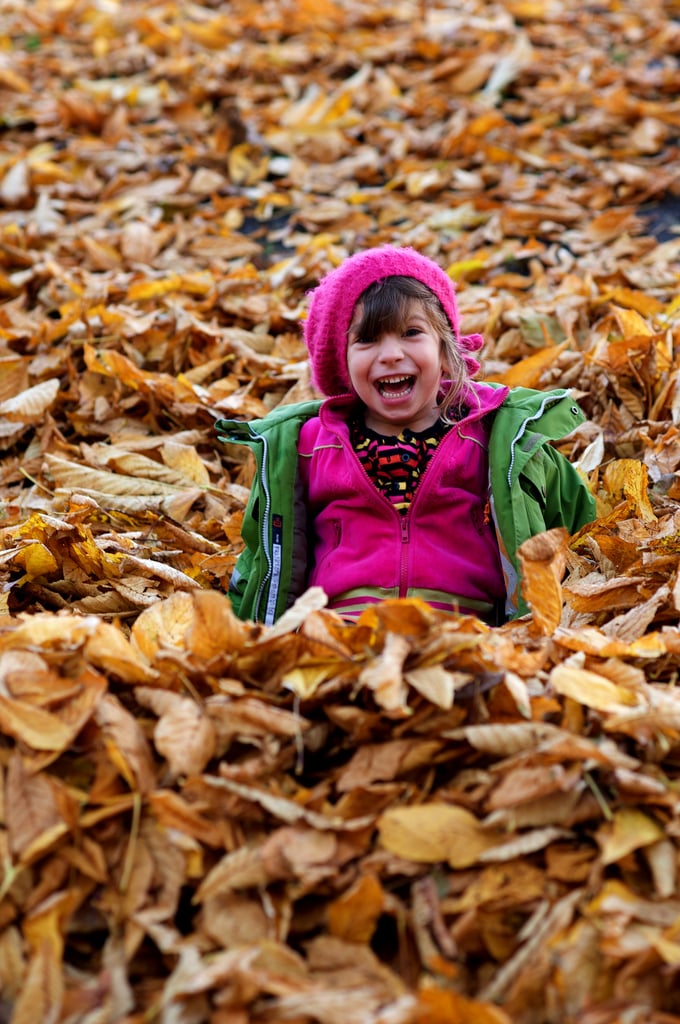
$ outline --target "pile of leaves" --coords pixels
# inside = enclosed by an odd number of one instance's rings
[[[4,0],[0,6],[0,630],[0,1017],[14,1024],[203,1024],[547,1024],[679,1021],[680,667],[680,383],[680,233],[680,8],[673,2],[579,4],[546,0],[358,3],[353,0],[242,0],[180,4],[171,0]],[[521,550],[530,616],[497,629],[411,601],[384,602],[348,626],[313,589],[271,629],[235,619],[226,593],[253,469],[246,454],[215,439],[217,418],[249,418],[313,394],[299,328],[308,289],[350,252],[382,242],[412,245],[438,261],[455,282],[465,330],[484,333],[483,376],[513,385],[572,388],[589,420],[559,446],[585,476],[598,503],[598,519],[571,539],[558,529],[535,538]]]

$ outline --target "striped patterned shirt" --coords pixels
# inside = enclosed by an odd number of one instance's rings
[[[401,514],[406,514],[428,462],[450,425],[439,420],[432,426],[416,432],[406,428],[397,436],[382,435],[370,429],[356,416],[350,422],[350,436],[352,445],[370,479],[389,500]]]

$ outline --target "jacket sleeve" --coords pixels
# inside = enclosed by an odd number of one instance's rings
[[[228,593],[234,613],[241,619],[246,620],[251,619],[254,606],[254,599],[256,592],[252,590],[252,585],[256,580],[256,557],[258,545],[259,528],[257,521],[257,506],[256,491],[252,488],[244,515],[241,535],[245,545],[238,557],[230,579]]]
[[[238,557],[230,580],[228,592],[235,615],[244,620],[265,621],[277,619],[304,591],[307,577],[307,518],[299,476],[295,474],[291,490],[284,505],[277,503],[277,509],[284,510],[284,515],[270,514],[268,527],[264,519],[264,499],[258,480],[254,482],[244,515],[241,534],[245,546]],[[272,543],[272,533],[277,530],[278,517],[289,538],[280,544],[280,556],[272,555],[277,542]],[[276,581],[275,609],[268,611],[268,600]],[[268,562],[265,552],[266,547],[271,554]],[[264,539],[263,532],[268,530],[269,536]]]
[[[546,441],[537,449],[523,467],[509,492],[506,500],[494,504],[494,516],[507,592],[505,613],[510,619],[529,611],[521,592],[519,559],[516,551],[526,540],[546,530],[560,526],[565,527],[571,535],[596,517],[596,505],[587,485],[571,462]]]
[[[237,559],[229,585],[229,595],[235,613],[240,619],[272,623],[304,592],[307,575],[307,517],[302,486],[298,470],[297,442],[301,424],[318,410],[319,401],[287,406],[266,419],[249,424],[219,421],[216,425],[221,441],[249,444],[256,461],[256,471],[244,514],[241,532],[244,547]]]
[[[596,512],[595,501],[585,482],[571,462],[546,441],[525,466],[520,477],[522,489],[527,499],[536,501],[540,518],[536,524],[540,530],[531,529],[533,533],[561,526],[566,528],[570,534],[576,533],[581,527],[595,518]],[[524,537],[518,543],[528,538]]]

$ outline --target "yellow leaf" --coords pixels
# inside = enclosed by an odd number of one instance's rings
[[[25,94],[30,94],[32,90],[30,82],[9,67],[4,66],[0,68],[0,86],[6,89]]]
[[[63,926],[61,918],[70,916],[67,907],[71,900],[67,891],[62,891],[40,904],[38,909],[24,920],[23,930],[31,949],[29,964],[18,999],[12,1010],[12,1024],[34,1024],[38,1021],[54,1021],[59,1019],[64,993],[64,977],[62,968],[63,942]]]
[[[105,694],[96,707],[94,717],[101,730],[105,747],[110,759],[132,790],[148,793],[155,787],[155,776],[153,760],[147,739],[140,725],[134,716],[111,694]]]
[[[236,653],[244,647],[249,627],[236,616],[226,595],[212,590],[199,590],[192,595],[193,609],[193,618],[187,627],[185,635],[185,643],[192,656],[204,662],[227,652]]]
[[[19,564],[24,566],[29,580],[54,573],[59,568],[59,564],[49,549],[40,543],[33,543],[19,549],[15,556],[14,561]]]
[[[195,42],[207,49],[222,50],[234,39],[233,34],[234,22],[224,17],[213,17],[210,21],[202,23],[194,22],[183,19],[183,31]]]
[[[495,110],[489,110],[479,115],[469,122],[466,130],[473,136],[482,137],[496,129],[502,127],[504,123],[504,119],[501,113]]]
[[[378,821],[380,840],[384,848],[405,859],[425,863],[448,862],[452,868],[464,868],[475,864],[480,854],[497,845],[499,840],[495,833],[483,830],[475,816],[463,808],[457,806],[439,803],[427,804],[390,809],[382,814]]]
[[[34,174],[41,183],[50,183],[54,181],[60,181],[68,183],[73,182],[74,177],[67,165],[55,162],[52,157],[56,155],[56,151],[52,143],[45,143],[34,146],[29,155],[29,163],[33,179]]]
[[[655,317],[664,311],[665,305],[655,297],[634,289],[619,287],[606,290],[601,296],[601,300],[619,303],[626,311],[641,314],[646,317]],[[626,318],[621,316],[622,311],[617,309],[617,318],[622,326],[626,337],[631,337],[633,333],[646,335],[654,333],[645,321],[635,317]]]
[[[160,298],[167,294],[181,289],[181,277],[177,273],[168,277],[152,281],[148,280],[144,280],[131,285],[128,290],[127,295],[127,300],[131,302]]]
[[[120,267],[121,263],[121,257],[118,249],[114,246],[105,242],[87,236],[82,239],[82,244],[87,253],[88,258],[95,270],[102,271],[113,271]]]
[[[665,834],[661,826],[646,814],[632,807],[624,807],[615,812],[613,820],[604,824],[597,832],[596,837],[601,849],[602,862],[606,865],[617,862],[633,851],[657,842],[663,839]]]
[[[50,523],[36,512],[11,531],[11,536],[16,539],[26,537],[35,540],[39,539],[44,540],[46,537],[54,532],[54,520]]]
[[[665,964],[669,965],[677,969],[680,965],[680,943],[660,934],[659,929],[643,928],[642,931],[648,937],[650,944],[657,952]]]
[[[636,310],[623,308],[619,306],[614,306],[613,311],[620,329],[625,339],[628,339],[641,336],[652,336],[655,332],[641,315]]]
[[[447,268],[448,275],[455,281],[459,281],[467,279],[485,269],[487,265],[487,261],[478,257],[471,257],[466,259],[456,261]]]
[[[236,185],[251,187],[261,181],[267,176],[269,169],[269,156],[262,153],[260,149],[248,143],[243,143],[232,147],[228,155],[228,170],[230,181]]]
[[[101,622],[98,629],[86,641],[83,652],[85,657],[94,665],[128,683],[138,683],[148,681],[155,677],[155,673],[119,628],[110,623]]]
[[[552,688],[558,693],[571,698],[591,708],[601,711],[618,712],[641,703],[641,697],[633,690],[619,686],[607,678],[594,672],[580,668],[564,662],[555,666],[550,674],[549,681]]]
[[[189,481],[203,487],[208,487],[210,483],[210,476],[205,464],[193,447],[170,442],[166,442],[161,449],[163,460],[168,467],[174,470]]]
[[[666,317],[670,317],[676,312],[680,309],[680,295],[678,295],[664,308],[664,314]]]
[[[602,482],[604,487],[614,502],[625,500],[631,504],[631,514],[635,515],[647,523],[656,522],[656,517],[648,495],[648,470],[644,464],[634,459],[619,459],[609,464],[604,471]]]

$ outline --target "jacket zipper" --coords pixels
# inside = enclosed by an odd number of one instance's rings
[[[401,538],[400,561],[400,571],[399,594],[400,598],[406,597],[408,592],[408,547],[410,532],[410,525],[409,520],[410,508],[406,515],[400,515],[400,530]]]
[[[433,464],[441,452],[443,444],[447,438],[445,434],[428,461],[417,488],[416,493],[405,515],[401,515],[388,501],[394,513],[399,519],[401,544],[400,555],[399,588],[399,598],[408,596],[408,546],[410,539],[410,522],[414,508],[424,492],[424,486],[428,477],[431,473]]]

